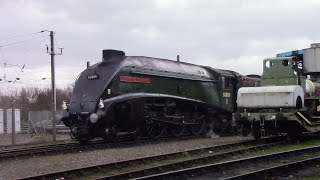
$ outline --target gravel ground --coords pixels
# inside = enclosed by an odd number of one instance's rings
[[[69,154],[47,156],[35,157],[19,160],[9,160],[4,162],[0,162],[0,180],[15,179],[43,173],[64,170],[70,168],[76,168],[95,165],[114,162],[124,160],[126,160],[155,155],[185,150],[189,150],[201,147],[206,147],[214,145],[212,144],[218,145],[237,142],[245,140],[253,139],[249,137],[246,138],[238,136],[234,137],[206,138],[201,139],[181,141],[177,142],[164,142],[157,144],[144,145],[126,148],[112,148],[101,150],[97,150],[85,152],[80,152]]]
[[[19,133],[21,134],[16,134],[16,145],[20,147],[20,146],[33,145],[38,144],[42,144],[51,143],[53,138],[52,135],[53,134],[44,134],[46,133],[41,134],[37,134]],[[0,134],[0,148],[8,147],[12,146],[12,135],[10,134]],[[69,133],[62,134],[58,133],[56,137],[57,141],[70,141],[71,139]]]
[[[272,179],[277,180],[282,180],[286,179],[291,180],[299,180],[303,179],[318,180],[320,179],[320,165],[315,165],[313,166],[309,166],[303,169],[298,169],[293,172],[289,173],[284,173],[282,176],[272,177]]]

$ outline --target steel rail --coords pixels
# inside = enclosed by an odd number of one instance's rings
[[[243,174],[238,175],[226,178],[224,179],[227,180],[231,180],[254,179],[258,178],[262,179],[267,179],[272,176],[281,175],[283,175],[283,171],[290,172],[291,172],[299,168],[302,169],[306,168],[307,165],[309,165],[320,162],[320,156],[315,156],[317,157],[314,157],[302,160],[292,162],[266,168],[261,169]]]
[[[169,153],[160,155],[151,156],[135,159],[122,161],[111,163],[92,166],[81,168],[76,168],[63,171],[60,171],[33,176],[22,178],[25,179],[47,179],[58,178],[62,177],[69,178],[77,176],[82,175],[86,176],[91,173],[95,173],[104,172],[111,169],[115,169],[132,166],[147,164],[151,162],[155,162],[167,160],[171,160],[175,158],[184,157],[187,155],[196,154],[206,154],[206,156],[199,157],[193,160],[189,160],[182,162],[178,162],[177,164],[182,163],[180,164],[189,163],[186,161],[193,163],[196,161],[204,161],[210,157],[214,159],[241,153],[245,151],[261,148],[268,146],[273,146],[275,143],[271,143],[262,145],[256,145],[251,147],[245,148],[239,148],[239,146],[245,145],[249,145],[255,142],[257,142],[253,140],[236,143],[220,145],[217,145],[205,148],[199,148],[187,151],[182,151],[173,153]],[[148,168],[135,171],[122,173],[114,175],[102,177],[104,179],[126,179],[141,176],[143,172],[143,174],[150,172]],[[172,168],[172,165],[166,165],[158,167],[157,172],[168,168],[163,166],[166,166]],[[275,141],[279,143],[279,138],[269,138],[265,141]],[[212,153],[218,150],[222,150],[225,152],[216,153]],[[213,152],[211,153],[208,156],[208,152]]]
[[[213,172],[218,172],[219,170],[226,169],[231,169],[237,166],[243,167],[245,164],[259,162],[265,162],[268,160],[276,160],[280,158],[284,158],[289,157],[296,155],[303,155],[306,153],[319,152],[320,148],[320,146],[312,146],[314,147],[303,148],[277,153],[270,154],[245,158],[234,160],[217,163],[210,164],[187,168],[155,174],[147,176],[139,177],[134,177],[131,179],[166,179],[171,178],[175,179],[176,178],[195,177],[203,175],[204,173]],[[232,178],[230,179],[234,178],[237,179],[237,176],[234,176],[230,177],[226,177],[225,179]],[[283,166],[276,167],[278,166],[274,166],[275,170],[277,168],[284,168],[287,166],[281,167]],[[255,176],[254,172],[248,173],[248,177],[250,175]],[[267,172],[268,168],[267,167],[265,172]],[[309,161],[313,160],[312,159],[311,157]],[[317,160],[318,158],[319,157],[314,158]],[[297,161],[296,163],[301,163]],[[262,172],[264,172],[263,169]],[[241,180],[240,176],[239,177]]]
[[[12,158],[21,158],[33,156],[48,155],[62,153],[72,153],[77,151],[98,150],[96,149],[113,148],[126,147],[142,145],[149,144],[155,144],[163,142],[168,142],[181,141],[204,138],[202,137],[193,137],[185,136],[187,137],[175,138],[162,138],[156,141],[151,139],[146,139],[134,141],[123,140],[121,141],[112,142],[98,141],[94,141],[88,144],[80,144],[75,142],[73,143],[64,143],[45,145],[32,146],[28,147],[14,148],[0,150],[0,161],[5,160]]]

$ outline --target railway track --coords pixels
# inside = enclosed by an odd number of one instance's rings
[[[257,178],[266,179],[270,179],[272,176],[272,179],[281,179],[286,178],[282,176],[284,175],[288,175],[288,172],[291,172],[295,170],[301,170],[307,167],[311,167],[315,165],[317,165],[314,167],[318,167],[320,164],[320,155],[315,157],[314,157],[296,161],[279,165],[261,169],[243,174],[227,178],[225,179],[252,179]]]
[[[63,143],[47,145],[41,145],[25,147],[15,148],[9,148],[0,150],[0,161],[6,160],[11,158],[21,158],[37,156],[45,155],[49,155],[63,153],[72,153],[80,151],[85,151],[101,149],[108,148],[116,148],[133,146],[158,143],[162,142],[179,141],[201,138],[202,137],[191,137],[187,136],[180,138],[162,138],[156,141],[148,139],[144,140],[132,141],[123,140],[123,141],[112,142],[98,141],[94,141],[88,144],[80,144],[76,142],[67,143]]]
[[[210,164],[186,168],[184,168],[177,170],[140,177],[134,179],[176,179],[187,178],[218,179],[216,178],[228,180],[241,179],[277,179],[280,175],[279,179],[283,179],[283,174],[303,168],[320,164],[320,146],[315,146],[313,147],[304,148],[277,153],[275,153],[245,158]]]
[[[25,157],[28,156],[45,155],[56,152],[62,151],[65,149],[72,149],[75,147],[77,147],[77,143],[58,143],[60,144],[42,145],[32,146],[28,147],[12,148],[11,148],[0,150],[0,161],[3,160],[5,160],[11,158]]]
[[[127,179],[150,175],[175,169],[179,169],[186,166],[192,166],[195,164],[202,164],[225,158],[225,157],[232,156],[249,151],[256,151],[256,150],[274,146],[279,144],[279,138],[268,138],[264,144],[255,144],[254,141],[249,141],[232,144],[228,144],[196,149],[192,150],[147,157],[106,164],[81,168],[72,169],[33,176],[22,178],[25,179],[51,179],[64,177],[66,179],[72,178],[107,179]]]

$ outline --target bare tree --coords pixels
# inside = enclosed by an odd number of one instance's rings
[[[5,94],[0,92],[0,108],[5,109],[13,108],[12,107],[12,103],[15,102],[15,107],[20,109],[21,111],[21,118],[23,122],[26,122],[28,118],[28,112],[31,111],[46,110],[50,110],[51,108],[52,93],[51,89],[47,88],[39,88],[33,87],[35,88],[22,88],[21,91],[17,92],[13,92]],[[61,89],[57,89],[57,109],[61,109],[61,105],[64,99],[65,100],[69,103],[71,95],[74,87],[70,86],[69,87]]]

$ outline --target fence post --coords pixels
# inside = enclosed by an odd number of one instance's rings
[[[15,127],[15,106],[13,102],[12,113],[12,133],[11,131],[12,135],[12,144],[13,146],[16,145],[16,135],[15,130],[16,132]]]

